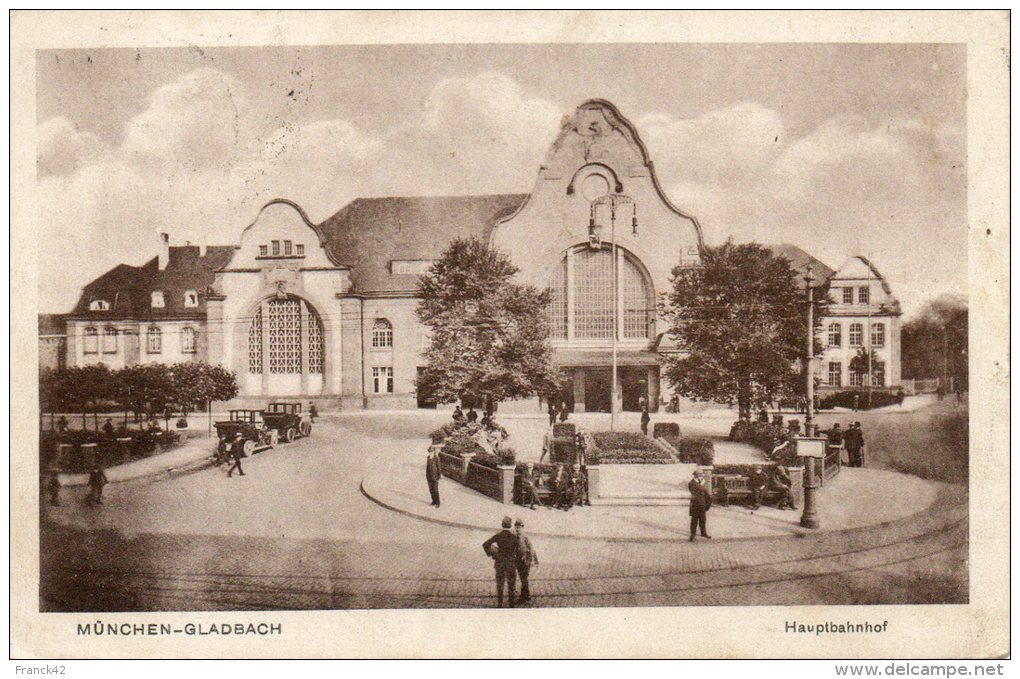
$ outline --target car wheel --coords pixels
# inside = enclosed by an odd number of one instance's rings
[[[272,430],[270,434],[269,441],[271,446],[276,447],[279,443],[279,434],[277,430]]]
[[[296,438],[296,432],[295,428],[291,427],[286,430],[286,441],[289,443],[293,442]]]
[[[250,456],[254,454],[255,448],[255,442],[251,440],[246,440],[243,445],[243,451],[245,455]]]

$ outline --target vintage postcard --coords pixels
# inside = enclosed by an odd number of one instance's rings
[[[12,655],[17,658],[549,657],[812,658],[1000,657],[1009,653],[1009,401],[1009,12],[490,12],[15,12],[11,18]]]

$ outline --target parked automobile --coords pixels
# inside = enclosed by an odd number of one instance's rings
[[[238,409],[229,411],[229,419],[225,421],[219,421],[214,424],[220,441],[230,442],[236,437],[237,433],[241,433],[245,440],[244,447],[245,454],[249,456],[259,450],[273,447],[278,444],[279,438],[278,432],[265,424],[262,410]]]
[[[311,430],[310,414],[302,412],[302,404],[298,402],[276,402],[269,404],[263,413],[263,418],[267,427],[276,432],[279,437],[288,442],[293,442],[298,436],[305,437],[310,436]]]

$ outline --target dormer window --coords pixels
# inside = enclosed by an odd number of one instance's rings
[[[184,297],[184,306],[190,308],[194,308],[198,306],[198,295],[196,290],[186,290]]]
[[[110,311],[110,305],[108,301],[104,300],[94,300],[90,302],[89,309],[91,311]]]
[[[151,308],[164,308],[165,304],[164,293],[161,291],[153,291],[151,294]]]

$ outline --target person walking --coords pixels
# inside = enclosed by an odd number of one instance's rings
[[[548,408],[549,426],[551,427],[555,424],[558,414],[556,405],[551,399],[548,404]]]
[[[560,422],[567,422],[570,413],[569,412],[566,402],[562,402],[559,412],[559,416]]]
[[[859,467],[863,466],[863,453],[864,441],[863,434],[860,427],[860,422],[853,422],[845,433],[844,440],[844,444],[848,454],[849,467]]]
[[[650,416],[647,404],[643,403],[641,409],[641,428],[642,434],[647,436],[648,432],[648,428],[650,421]]]
[[[426,478],[432,502],[431,505],[435,507],[440,507],[439,481],[441,476],[441,469],[439,455],[440,446],[434,444],[429,447],[429,452],[426,463]]]
[[[112,418],[107,418],[102,428],[102,430],[107,439],[113,439],[115,436],[115,427],[112,422]]]
[[[246,455],[244,451],[244,437],[242,433],[238,432],[231,447],[231,456],[233,460],[233,464],[228,470],[228,479],[232,476],[233,471],[236,469],[241,477],[245,475],[241,465],[241,461]]]
[[[512,525],[512,519],[508,516],[504,516],[501,523],[502,529],[483,543],[483,550],[494,562],[497,593],[497,606],[503,608],[504,585],[506,587],[509,607],[515,607],[516,581],[516,567],[519,544],[517,536],[511,531]]]
[[[309,403],[308,411],[311,423],[315,423],[319,413],[316,406],[313,401]]]
[[[703,474],[700,470],[696,470],[688,486],[691,495],[690,504],[690,536],[689,541],[694,542],[697,530],[700,526],[701,535],[708,539],[712,538],[707,532],[707,511],[711,508],[712,498],[711,492],[706,483]]]
[[[516,560],[516,569],[520,584],[520,596],[517,601],[517,605],[526,605],[531,603],[531,598],[529,584],[530,567],[539,565],[537,554],[528,536],[523,534],[524,522],[519,518],[514,522],[515,534],[518,540],[518,550]]]
[[[89,492],[86,498],[86,502],[90,504],[103,504],[102,498],[104,487],[108,483],[108,479],[100,466],[96,463],[90,472],[88,482]]]

